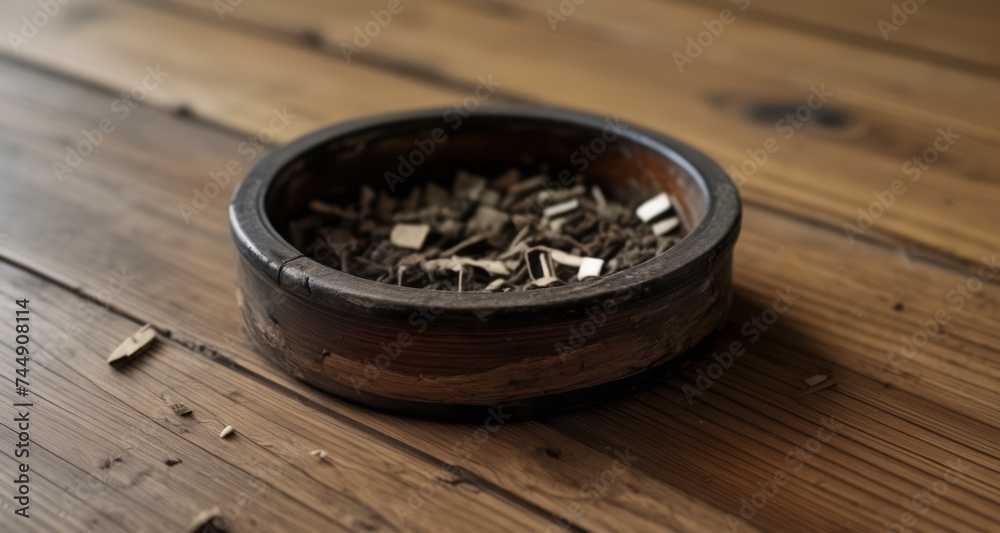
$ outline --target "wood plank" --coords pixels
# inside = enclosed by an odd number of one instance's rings
[[[966,91],[996,85],[996,76],[967,72],[950,63],[938,64],[923,58],[900,57],[883,48],[851,46],[823,34],[812,33],[801,27],[784,27],[762,21],[756,16],[767,10],[755,2],[743,10],[744,1],[720,0],[706,4],[681,0],[627,0],[613,4],[598,2],[576,11],[556,26],[558,32],[567,32],[593,41],[613,43],[632,48],[645,48],[662,53],[663,64],[672,64],[679,73],[704,76],[703,70],[720,69],[752,77],[793,81],[812,80],[826,83],[843,97],[862,102],[865,107],[891,110],[894,115],[921,116],[924,121],[969,121],[960,128],[966,130],[982,127],[993,129],[995,114],[961,96]],[[509,11],[508,17],[524,25],[552,30],[545,14],[547,7],[527,0],[499,0]],[[723,9],[729,9],[733,17],[700,53],[690,46],[689,37],[694,40],[718,19]],[[688,56],[681,73],[675,53]],[[979,49],[988,50],[987,46],[980,44]],[[854,18],[856,23],[866,18]]]
[[[806,80],[825,83],[838,93],[838,97],[874,110],[892,106],[896,114],[920,115],[924,121],[959,120],[962,130],[986,129],[995,140],[997,111],[961,96],[972,90],[987,92],[1000,82],[993,77],[964,72],[947,64],[934,64],[922,59],[901,58],[885,50],[846,45],[826,37],[762,22],[752,16],[762,10],[756,2],[741,12],[742,1],[718,0],[717,6],[691,5],[685,0],[625,0],[617,3],[591,2],[562,19],[550,20],[553,5],[525,0],[499,0],[485,4],[440,0],[435,0],[407,7],[365,48],[350,58],[363,63],[372,50],[442,74],[452,74],[454,63],[437,61],[445,57],[468,61],[473,52],[448,45],[459,41],[478,48],[479,42],[514,34],[523,44],[510,40],[483,57],[498,56],[504,48],[518,51],[533,45],[561,59],[560,63],[575,63],[582,68],[592,64],[560,48],[558,34],[566,33],[593,41],[620,45],[619,64],[608,63],[607,74],[635,78],[637,69],[652,64],[660,65],[673,83],[654,86],[663,95],[678,89],[673,84],[691,82],[678,75],[673,52],[685,53],[689,37],[694,37],[725,8],[733,10],[735,19],[683,72],[707,79],[700,86],[708,86],[714,69],[736,73],[761,86],[766,78],[795,86]],[[353,45],[357,29],[372,19],[370,6],[338,1],[334,11],[322,0],[293,0],[291,9],[260,2],[223,14],[228,28],[258,33],[267,38],[283,34],[287,40],[302,42],[302,36],[310,35],[310,43],[343,60],[343,44]],[[197,0],[133,0],[215,23],[219,18],[211,6]],[[453,33],[464,40],[441,38],[415,39],[429,30]],[[644,64],[639,61],[653,55],[635,55],[640,48],[658,52],[658,59]],[[504,32],[513,22],[519,29]],[[589,83],[608,83],[598,77]],[[977,49],[990,50],[987,45],[977,44]],[[541,35],[523,30],[538,30]]]
[[[275,78],[252,65],[227,60],[221,52],[216,65],[174,40],[172,33],[206,32],[227,51],[249,49],[279,66],[280,79],[312,79],[321,71],[352,79],[367,56],[473,86],[475,78],[487,70],[503,83],[499,93],[587,109],[653,127],[686,140],[714,155],[725,167],[754,166],[747,151],[761,152],[764,141],[773,136],[782,148],[745,181],[743,195],[749,201],[843,230],[846,224],[858,225],[859,211],[877,200],[872,193],[887,190],[896,179],[904,181],[908,189],[864,234],[919,257],[963,268],[975,268],[981,255],[991,250],[994,240],[986,221],[996,222],[997,212],[991,207],[1000,197],[996,164],[1000,138],[985,113],[1000,106],[989,105],[1000,81],[963,73],[895,63],[879,81],[871,82],[871,73],[842,79],[843,68],[830,77],[776,77],[774,70],[719,67],[707,62],[682,75],[669,68],[648,68],[671,62],[665,52],[596,43],[549,29],[541,16],[527,24],[472,12],[445,2],[427,2],[411,6],[348,66],[340,55],[339,42],[370,16],[322,18],[323,9],[303,3],[283,12],[309,14],[293,35],[307,31],[321,36],[332,56],[325,64],[310,51],[275,42],[269,47],[237,33],[211,32],[200,24],[114,2],[95,2],[105,17],[77,28],[71,20],[32,41],[39,51],[30,58],[112,83],[115,77],[104,74],[109,68],[119,72],[117,79],[142,69],[145,63],[136,59],[168,56],[172,64],[198,63],[198,71],[223,68],[228,76],[200,86],[189,78],[184,97],[211,102],[230,99],[228,92],[257,92],[260,103],[273,101]],[[813,120],[789,138],[775,127],[774,108],[792,110],[806,103],[812,87],[825,85],[836,94],[825,108],[831,121]],[[255,131],[268,120],[271,105],[246,106],[217,113],[223,104],[193,105],[218,122]],[[953,126],[962,137],[915,183],[903,164],[935,143],[939,129]],[[322,122],[342,119],[346,114],[312,104],[316,116],[278,134],[280,140]],[[380,85],[389,110],[409,100],[415,84],[400,81]],[[140,53],[128,52],[134,39],[120,27],[158,29],[144,32],[144,44]],[[315,92],[286,84],[282,87],[295,102],[314,102]],[[700,14],[693,12],[679,36],[700,29]],[[949,101],[957,106],[922,114],[918,108]],[[912,69],[904,91],[888,83]],[[258,25],[279,17],[268,11],[252,21]],[[249,4],[232,13],[234,18],[255,11]],[[963,97],[971,91],[985,96],[986,102]],[[873,95],[872,89],[888,85],[892,89]],[[939,219],[929,220],[927,212],[943,213]],[[906,106],[893,103],[914,94]],[[734,35],[745,26],[733,26]]]
[[[336,120],[379,112],[452,103],[467,94],[405,81],[367,66],[332,64],[329,60],[294,48],[218,30],[216,24],[190,24],[143,9],[116,2],[92,1],[68,4],[31,41],[15,50],[5,38],[2,52],[18,59],[36,62],[102,86],[123,92],[125,96],[159,66],[162,82],[152,77],[145,82],[155,89],[137,92],[139,101],[183,113],[206,117],[229,117],[220,124],[254,134],[267,125],[277,109],[287,108],[296,117],[274,136],[280,140],[288,140]],[[17,21],[38,9],[35,5],[5,5],[3,15]],[[112,110],[104,109],[110,118],[121,112],[122,101]],[[222,61],[217,54],[224,50],[238,51]],[[306,82],[301,74],[312,73]]]
[[[41,447],[37,447],[33,453],[33,462],[46,465],[46,472],[34,472],[31,478],[31,492],[27,519],[13,516],[15,509],[13,502],[4,502],[3,515],[0,522],[5,527],[35,528],[39,531],[59,531],[60,529],[82,531],[90,529],[112,532],[126,532],[130,531],[115,519],[90,505],[85,497],[88,492],[92,493],[94,489],[82,480],[82,472]],[[0,455],[0,467],[5,472],[18,472],[20,463],[9,450]],[[81,476],[81,484],[67,490],[61,480],[70,479],[76,476]],[[70,506],[78,511],[71,514],[63,514],[44,512],[45,509],[58,509]],[[13,440],[17,437],[12,427],[4,422],[0,431],[4,431],[5,439],[9,431]],[[89,477],[86,482],[94,481],[96,487],[99,482],[95,478]]]
[[[611,437],[588,434],[587,423],[612,432],[617,445],[633,439],[651,459],[647,467],[640,458],[634,470],[640,481],[617,486],[594,505],[646,510],[642,516],[676,517],[649,484],[670,491],[662,479],[702,496],[733,514],[740,511],[730,503],[751,495],[763,467],[743,451],[743,442],[721,433],[703,434],[699,420],[724,425],[733,423],[729,414],[706,409],[699,418],[671,417],[668,409],[642,421],[628,414],[640,397],[616,403],[599,419],[592,410],[549,422],[517,425],[489,440],[469,462],[450,449],[464,435],[456,428],[396,419],[358,410],[290,382],[246,348],[238,334],[238,318],[232,305],[233,273],[219,265],[231,264],[224,205],[214,201],[188,228],[175,210],[203,180],[198,169],[218,169],[231,155],[233,137],[205,131],[143,109],[82,166],[78,180],[60,188],[55,180],[34,181],[63,150],[60,133],[81,128],[95,119],[55,113],[50,102],[63,102],[68,110],[104,109],[93,94],[83,103],[32,78],[31,92],[4,83],[4,100],[17,102],[19,129],[0,132],[10,156],[4,160],[5,172],[16,178],[3,185],[10,219],[23,221],[2,253],[95,295],[106,286],[108,272],[124,262],[143,279],[113,299],[116,308],[171,329],[175,337],[208,354],[223,355],[319,404],[465,467],[509,490],[523,490],[529,500],[573,502],[572,495],[612,459],[563,436],[567,433],[601,449]],[[737,252],[737,289],[756,314],[774,298],[770,291],[790,283],[805,298],[788,317],[797,327],[777,330],[753,347],[753,354],[779,353],[818,354],[803,378],[828,365],[863,384],[846,390],[861,399],[890,383],[913,401],[904,403],[889,395],[874,406],[888,414],[883,423],[894,430],[884,440],[868,439],[851,453],[885,456],[879,477],[887,495],[874,506],[831,508],[837,520],[874,527],[881,520],[894,520],[907,509],[898,505],[941,467],[893,445],[910,426],[919,425],[928,435],[936,424],[951,424],[972,437],[975,446],[955,448],[943,441],[936,444],[952,455],[978,464],[969,487],[976,508],[933,516],[931,523],[954,528],[981,523],[982,503],[998,483],[992,471],[996,394],[981,385],[967,396],[986,394],[972,405],[938,375],[959,384],[983,369],[995,373],[996,332],[969,327],[977,342],[955,350],[950,337],[939,337],[905,368],[906,376],[889,375],[884,353],[871,346],[890,347],[900,335],[913,333],[913,321],[886,319],[884,328],[867,327],[861,317],[881,315],[904,295],[908,317],[927,317],[945,303],[943,294],[964,277],[920,264],[867,244],[849,245],[835,234],[751,208],[746,213],[746,231]],[[104,248],[95,253],[87,235],[46,246],[35,245],[41,216],[27,207],[44,196],[75,216],[61,228],[100,227]],[[865,502],[870,494],[847,475],[865,462],[817,461],[809,465],[807,481],[816,484],[830,478],[838,502]],[[755,435],[773,453],[769,467],[782,459],[776,443],[804,443],[814,434],[816,425],[785,424],[771,410],[745,419],[764,428]],[[823,492],[785,491],[789,499],[764,511],[750,523],[774,530],[791,519],[820,526],[809,507]],[[955,323],[995,323],[997,288],[991,285],[970,301],[968,309],[956,312]],[[869,413],[824,404],[821,414],[861,427],[871,423]],[[652,424],[662,433],[690,435],[669,441],[678,461],[666,462],[662,446],[639,434]],[[776,402],[773,382],[747,379],[739,379],[740,391]],[[579,524],[593,528],[592,520],[619,520],[620,513],[601,514],[596,510],[585,512]],[[539,487],[533,475],[544,471],[559,488]],[[738,484],[722,492],[707,480],[731,478]],[[690,375],[668,382],[667,388],[690,383]],[[794,411],[813,424],[817,411]],[[129,212],[129,226],[118,227],[114,221]],[[783,378],[784,387],[791,389],[794,380]],[[819,335],[829,344],[809,341]],[[174,140],[164,147],[161,136]]]
[[[39,407],[32,411],[32,466],[70,490],[35,487],[40,493],[37,515],[68,515],[83,522],[106,519],[128,531],[183,530],[199,512],[216,505],[233,524],[232,531],[288,530],[292,531],[406,529],[430,531],[462,531],[485,516],[494,517],[486,527],[499,531],[543,529],[551,523],[548,517],[480,487],[442,469],[441,464],[407,452],[350,423],[328,417],[278,389],[220,366],[171,341],[161,341],[142,358],[116,370],[105,363],[105,354],[138,327],[136,323],[7,264],[0,264],[0,295],[12,305],[15,298],[29,298],[32,338],[39,342],[53,338],[70,326],[79,329],[59,351],[34,351],[29,366],[30,397]],[[407,512],[412,490],[432,493],[420,502],[420,512]],[[4,358],[4,387],[13,386],[13,358]],[[193,409],[191,416],[179,417],[169,407],[177,401]],[[30,530],[68,530],[67,525],[46,529],[43,521],[21,523]],[[221,439],[218,432],[228,424],[237,428],[232,438]],[[320,462],[309,453],[316,448],[327,450],[329,457]],[[74,487],[96,485],[85,497]],[[85,500],[79,505],[61,503],[62,498]],[[0,521],[7,524],[14,516],[6,511]],[[1,341],[6,350],[14,351],[10,339]],[[181,461],[171,466],[164,463],[169,459]],[[450,516],[446,524],[437,517]]]
[[[727,523],[721,513],[675,488],[635,470],[595,501],[580,491],[614,464],[614,450],[594,450],[535,423],[506,426],[485,443],[467,444],[478,428],[399,419],[357,408],[298,383],[270,365],[246,344],[235,304],[234,253],[227,228],[225,200],[217,198],[187,226],[176,205],[190,199],[192,188],[204,186],[209,171],[224,168],[229,158],[242,158],[235,150],[240,137],[223,133],[146,108],[137,108],[64,185],[45,173],[54,155],[44,143],[63,151],[64,136],[98,120],[105,111],[108,95],[71,86],[15,65],[2,64],[0,108],[11,121],[0,124],[1,168],[15,178],[0,185],[4,201],[3,225],[9,236],[0,246],[1,255],[32,266],[89,298],[96,298],[140,322],[151,321],[173,340],[220,363],[206,373],[225,372],[231,366],[277,386],[313,409],[317,425],[329,424],[334,428],[322,434],[335,440],[346,420],[373,428],[444,463],[456,465],[470,477],[459,486],[497,487],[558,517],[581,504],[582,512],[572,522],[589,529],[666,527],[679,530],[717,530]],[[49,206],[77,221],[66,227],[51,218],[50,212],[30,208],[39,192],[48,197]],[[122,291],[102,293],[115,273],[132,278]],[[86,249],[86,260],[49,257],[39,261],[46,250],[75,255]],[[438,514],[421,510],[428,520]]]
[[[1000,70],[1000,61],[991,51],[1000,46],[1000,38],[994,30],[993,22],[997,14],[996,4],[987,0],[964,0],[948,2],[919,2],[919,7],[914,11],[915,2],[869,2],[862,0],[851,0],[834,4],[817,1],[754,0],[751,16],[774,26],[787,28],[873,49],[883,49],[892,53],[945,66],[959,66],[964,69],[996,75]],[[729,0],[711,0],[704,3],[720,9],[731,6]],[[912,12],[900,14],[895,11],[904,9]],[[880,20],[892,26],[880,25]]]

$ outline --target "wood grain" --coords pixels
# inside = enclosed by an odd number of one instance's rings
[[[368,508],[383,514],[400,491],[443,463],[461,467],[438,505],[449,508],[413,515],[425,528],[460,508],[504,513],[529,530],[548,527],[545,517],[581,506],[575,525],[592,530],[724,530],[765,481],[785,470],[788,480],[741,530],[874,530],[913,514],[917,530],[992,530],[1000,496],[999,289],[989,280],[957,305],[951,291],[969,283],[982,255],[996,254],[995,121],[977,119],[967,94],[990,84],[977,69],[925,68],[892,52],[852,56],[886,68],[882,79],[869,72],[841,81],[850,127],[804,129],[742,190],[751,203],[735,259],[736,307],[728,329],[683,374],[626,400],[542,422],[506,426],[474,450],[456,448],[475,428],[393,418],[345,404],[294,381],[250,350],[238,325],[232,250],[224,211],[231,183],[187,224],[178,209],[233,159],[239,164],[234,181],[252,164],[237,147],[272,118],[274,106],[293,101],[308,110],[280,135],[358,114],[455,100],[476,76],[492,68],[512,94],[615,112],[696,142],[724,161],[736,162],[773,128],[748,121],[743,111],[763,102],[798,103],[810,82],[747,72],[735,47],[718,43],[719,56],[680,78],[649,70],[670,71],[669,55],[652,40],[625,41],[604,31],[549,31],[542,20],[482,14],[438,2],[395,23],[364,54],[373,60],[349,65],[291,44],[295,28],[321,28],[332,19],[313,9],[308,27],[287,7],[289,27],[252,20],[253,3],[245,3],[228,22],[200,21],[112,2],[93,2],[49,26],[18,59],[27,67],[0,62],[1,257],[46,279],[0,266],[0,287],[45,295],[48,343],[68,324],[81,322],[77,296],[111,302],[66,349],[70,357],[42,360],[54,409],[44,412],[83,444],[46,433],[39,505],[69,496],[80,510],[60,519],[40,518],[38,530],[94,528],[125,531],[154,518],[161,530],[184,522],[156,506],[167,497],[189,512],[217,495],[236,495],[257,480],[251,461],[275,460],[266,447],[231,457],[240,440],[219,441],[216,433],[156,423],[156,439],[105,472],[99,468],[119,450],[112,443],[157,408],[172,416],[152,391],[180,391],[204,412],[237,413],[252,438],[280,428],[311,439],[345,444],[360,455],[334,456],[354,480],[372,475],[357,458],[373,458],[378,483],[338,484],[338,477],[315,479],[304,470],[276,483],[283,497],[248,514],[262,524],[316,529],[332,519],[346,528]],[[123,120],[63,183],[54,178],[50,164],[106,117],[115,94],[76,83],[78,78],[121,91],[135,84],[145,65],[170,57],[184,81],[150,101],[168,112],[185,107],[236,132],[142,107]],[[899,174],[900,162],[932,141],[934,128],[948,121],[973,126],[968,136],[859,243],[845,240],[838,224]],[[101,381],[104,355],[145,320],[165,333],[164,357],[142,358],[127,380]],[[742,329],[746,320],[762,316],[786,287],[800,297],[755,343]],[[685,397],[733,340],[748,344],[748,351],[689,404]],[[891,356],[940,310],[951,318],[910,360]],[[639,458],[596,500],[582,491],[614,465],[616,450]],[[850,54],[853,48],[794,31],[776,37],[802,46],[774,59],[808,55],[808,45]],[[958,459],[967,468],[927,509],[916,505],[913,496],[941,481]],[[61,494],[66,480],[100,480],[109,498]],[[823,421],[832,417],[839,429],[805,460],[789,461],[788,454],[813,445]],[[802,380],[822,371],[838,381],[829,389],[796,399]],[[895,75],[920,79],[894,98],[883,82]],[[192,471],[161,464],[178,449],[194,457]],[[121,270],[137,277],[118,293],[105,292]],[[342,6],[338,36],[363,20]],[[123,493],[145,464],[163,466]],[[477,529],[502,529],[516,522],[473,522]],[[690,8],[685,19],[697,30],[699,10]],[[64,77],[37,73],[29,65],[44,65]],[[846,73],[844,64],[826,60],[832,72]],[[705,103],[719,87],[727,98]]]
[[[106,364],[103,354],[134,331],[137,324],[5,263],[0,266],[0,294],[7,300],[29,296],[34,337],[51,340],[70,326],[80,329],[57,351],[36,351],[30,366],[38,408],[32,437],[42,453],[31,461],[38,468],[71,488],[47,491],[35,508],[39,515],[64,513],[101,529],[105,520],[129,531],[180,530],[200,511],[218,505],[237,530],[314,530],[318,525],[335,530],[439,530],[477,521],[482,516],[496,516],[495,528],[506,530],[544,529],[550,519],[480,487],[468,491],[437,463],[414,455],[346,422],[323,415],[279,388],[225,368],[174,342],[162,340],[140,359],[116,370]],[[411,490],[434,493],[410,513]],[[169,407],[179,401],[194,410],[191,416],[179,417]],[[232,424],[237,432],[229,439],[218,438],[220,430]],[[315,449],[328,450],[329,457],[321,462],[308,453]],[[13,361],[4,361],[4,376],[13,376]],[[446,514],[455,518],[448,526],[435,518]],[[169,459],[181,461],[171,467],[164,462]],[[156,503],[170,501],[169,509]]]

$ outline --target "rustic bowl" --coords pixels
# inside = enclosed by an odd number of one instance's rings
[[[235,192],[230,209],[231,228],[240,254],[238,265],[239,298],[246,327],[261,351],[295,377],[346,399],[393,412],[442,419],[467,420],[483,416],[492,408],[520,417],[545,414],[600,401],[661,379],[677,368],[688,351],[725,322],[731,299],[732,250],[739,232],[741,209],[736,189],[721,168],[702,153],[672,138],[611,120],[563,109],[484,107],[466,117],[444,108],[354,120],[318,131],[277,149],[252,170]],[[588,180],[599,183],[609,196],[643,199],[664,190],[670,193],[688,233],[674,248],[642,264],[599,279],[559,287],[501,294],[438,291],[400,287],[359,278],[323,265],[294,248],[284,236],[287,221],[303,213],[310,200],[325,193],[358,187],[363,181],[378,189],[386,187],[385,172],[400,173],[400,156],[417,164],[408,184],[461,169],[496,173],[513,165],[549,165],[554,176],[561,170],[579,171],[586,159]]]

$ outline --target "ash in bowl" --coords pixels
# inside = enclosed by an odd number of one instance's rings
[[[325,258],[324,264],[352,275],[384,283],[436,290],[506,292],[558,286],[608,275],[639,264],[661,254],[677,243],[686,232],[669,196],[664,192],[643,201],[624,203],[611,199],[596,185],[588,184],[585,176],[577,175],[566,185],[543,173],[526,178],[513,168],[491,179],[460,170],[450,182],[429,181],[412,187],[406,194],[393,195],[387,189],[377,193],[367,185],[354,192],[312,200],[306,215],[289,222],[287,233],[293,245],[313,258]]]

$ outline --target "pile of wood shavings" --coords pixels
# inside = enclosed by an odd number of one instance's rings
[[[584,176],[576,175],[568,185],[541,174],[524,179],[518,170],[512,169],[491,179],[460,170],[448,185],[430,181],[392,195],[387,189],[377,193],[367,185],[350,195],[312,200],[308,214],[289,223],[286,233],[293,245],[321,263],[355,276],[396,285],[437,290],[503,292],[558,286],[607,275],[643,263],[672,247],[685,232],[668,195],[663,192],[643,202],[628,205],[606,198],[599,186],[587,184]]]

